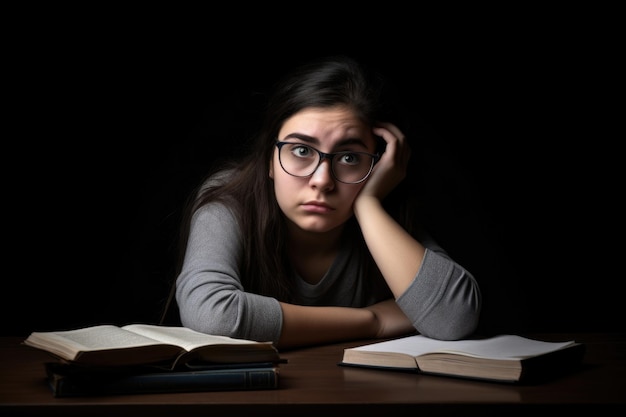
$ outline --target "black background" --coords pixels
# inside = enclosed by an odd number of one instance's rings
[[[465,12],[408,15],[400,9],[385,15],[319,17],[306,22],[299,16],[271,21],[207,13],[193,22],[194,10],[173,17],[164,10],[157,16],[138,10],[129,17],[122,11],[106,14],[82,11],[80,19],[67,18],[56,9],[55,19],[47,19],[46,10],[20,14],[5,51],[5,134],[3,156],[5,240],[1,330],[4,335],[25,335],[36,330],[53,330],[110,322],[157,321],[173,274],[174,248],[181,206],[188,193],[216,158],[229,154],[254,125],[259,97],[279,75],[301,60],[333,53],[348,53],[380,69],[395,82],[415,116],[416,156],[429,167],[425,190],[431,209],[427,222],[440,243],[481,281],[485,297],[484,332],[550,332],[622,330],[620,255],[622,177],[617,143],[623,129],[614,130],[623,100],[610,11],[491,11],[497,18],[474,9],[471,20]]]

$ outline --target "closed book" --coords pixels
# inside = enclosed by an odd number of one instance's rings
[[[279,385],[279,367],[273,363],[255,363],[219,365],[192,370],[180,371],[172,371],[155,368],[131,368],[124,370],[91,369],[77,368],[73,366],[56,362],[45,363],[47,380],[54,397],[98,396],[109,395],[164,393],[243,390],[262,390],[277,389]]]

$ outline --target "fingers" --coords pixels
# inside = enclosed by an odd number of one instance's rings
[[[386,148],[379,161],[374,167],[371,175],[368,179],[367,183],[360,192],[360,196],[374,196],[381,200],[399,184],[405,177],[407,173],[408,163],[411,152],[409,148],[405,137],[402,131],[396,126],[390,123],[381,123],[372,128],[373,133],[383,139],[386,144]]]
[[[382,137],[386,141],[389,139],[395,139],[399,140],[403,142],[405,138],[403,133],[398,127],[391,123],[384,122],[380,122],[378,125],[373,128],[374,133]]]
[[[411,150],[404,134],[398,127],[391,123],[382,122],[373,128],[373,133],[383,138],[386,143],[386,150],[382,157],[386,159],[393,158],[393,164],[402,167],[406,167],[410,158]]]

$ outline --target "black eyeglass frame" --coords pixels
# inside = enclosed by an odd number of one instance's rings
[[[366,180],[371,174],[373,168],[380,158],[380,154],[371,154],[366,152],[352,151],[343,151],[332,153],[325,153],[307,144],[291,142],[277,141],[275,144],[279,151],[279,160],[282,170],[289,175],[299,178],[304,178],[312,176],[317,170],[325,158],[328,159],[330,164],[331,170],[330,170],[334,179],[342,183],[349,184],[358,184]],[[286,170],[283,164],[281,156],[280,157],[282,147],[287,144],[292,145],[298,145],[307,147],[317,152],[319,156],[319,160],[318,163],[311,173],[307,175],[295,175]],[[337,176],[334,170],[334,157],[338,155],[344,155],[347,154],[351,154],[366,155],[372,157],[372,162],[368,172],[361,180],[353,182],[348,182],[340,180]]]

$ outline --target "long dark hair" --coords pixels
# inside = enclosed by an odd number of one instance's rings
[[[269,175],[269,164],[272,159],[278,132],[287,119],[306,108],[326,108],[340,104],[349,106],[366,125],[372,126],[378,121],[390,121],[397,124],[401,123],[394,105],[392,90],[388,90],[383,77],[348,56],[331,56],[301,65],[274,86],[273,94],[267,101],[261,122],[261,127],[248,143],[247,152],[242,158],[214,167],[209,176],[217,171],[232,170],[231,174],[225,182],[211,186],[201,185],[195,192],[184,215],[179,241],[181,245],[177,273],[182,265],[192,215],[199,208],[211,202],[223,202],[233,209],[240,227],[243,242],[242,283],[246,291],[271,296],[284,301],[292,300],[285,247],[285,221],[274,194],[273,183]],[[360,232],[356,224],[345,229]]]

